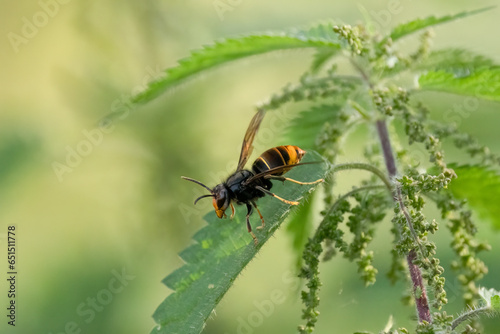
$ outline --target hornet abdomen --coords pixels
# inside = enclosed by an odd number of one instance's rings
[[[273,168],[287,166],[292,166],[289,168],[281,169],[273,173],[269,173],[272,175],[282,175],[285,173],[295,165],[298,164],[306,152],[298,147],[291,145],[284,146],[278,146],[270,149],[261,154],[255,161],[252,166],[252,171],[257,174],[267,171]]]

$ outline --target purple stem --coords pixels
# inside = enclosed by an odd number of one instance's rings
[[[414,260],[416,259],[417,255],[415,250],[411,250],[407,256],[407,261],[409,269],[411,279],[413,283],[413,293],[415,297],[415,301],[419,319],[420,322],[425,321],[431,324],[432,320],[430,313],[430,309],[428,303],[428,299],[425,287],[423,281],[420,269],[417,265],[414,264]],[[417,297],[417,289],[419,289],[419,297]]]
[[[413,284],[413,293],[415,297],[415,301],[419,319],[419,322],[425,321],[431,323],[432,321],[426,290],[424,285],[420,268],[414,264],[417,255],[415,250],[411,250],[407,256],[407,261],[411,279]],[[387,170],[391,181],[397,176],[397,169],[385,120],[378,120],[376,123],[377,130],[380,141]],[[405,217],[410,228],[413,232],[413,227],[410,216],[407,213],[399,186],[397,185],[393,192],[394,201],[398,202],[401,210],[405,215]]]

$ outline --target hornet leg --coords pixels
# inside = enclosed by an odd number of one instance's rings
[[[311,182],[303,182],[299,181],[289,178],[281,176],[273,175],[267,175],[263,177],[267,179],[273,179],[283,181],[289,181],[298,184],[303,185],[307,185],[316,184],[322,182],[324,182],[324,179],[319,179],[315,181]]]
[[[265,189],[260,186],[256,186],[255,188],[263,192],[264,193],[276,198],[281,201],[290,205],[299,205],[299,202],[295,201],[290,201],[282,198],[266,189]]]
[[[230,219],[233,219],[235,214],[235,210],[233,205],[231,202],[230,205],[232,213],[230,217]]]
[[[252,229],[249,218],[253,210],[251,205],[248,203],[246,203],[247,209],[246,222],[248,231],[251,235],[254,241],[255,246],[256,245],[258,244],[258,240],[255,235],[252,231]]]
[[[260,217],[262,224],[262,225],[257,227],[257,229],[263,229],[265,226],[265,222],[263,217],[260,211],[257,206],[255,201],[251,201],[252,204],[257,211]]]

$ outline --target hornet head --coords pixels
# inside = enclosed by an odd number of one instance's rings
[[[219,218],[227,217],[226,216],[225,212],[231,203],[227,188],[223,184],[219,184],[212,189],[211,189],[199,181],[186,177],[182,176],[181,178],[195,183],[203,187],[208,190],[210,194],[200,196],[195,200],[194,205],[201,199],[207,197],[213,197],[213,205],[216,213]]]

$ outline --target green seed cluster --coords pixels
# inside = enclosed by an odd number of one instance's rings
[[[448,193],[440,193],[436,202],[441,211],[442,218],[448,219],[448,228],[453,237],[451,245],[457,257],[452,263],[452,269],[457,272],[459,281],[462,286],[464,302],[470,307],[474,306],[474,298],[477,294],[477,289],[476,282],[482,278],[488,271],[486,265],[476,255],[483,251],[490,250],[490,245],[484,242],[477,241],[474,237],[477,230],[471,216],[471,211],[467,209],[466,201],[457,201]]]
[[[279,108],[286,103],[306,101],[315,101],[319,99],[323,99],[340,94],[345,94],[355,88],[357,80],[356,78],[341,78],[335,75],[335,71],[329,71],[324,77],[318,78],[314,77],[307,73],[301,77],[298,85],[293,86],[289,84],[283,88],[282,92],[272,95],[269,100],[258,107],[259,109],[266,110],[274,110]]]
[[[364,26],[358,25],[353,27],[349,25],[343,25],[341,26],[334,26],[333,28],[334,32],[338,34],[341,39],[346,43],[348,49],[350,49],[353,55],[357,55],[361,56],[365,55],[369,50],[365,47],[369,44],[366,41],[368,37],[364,28]]]
[[[306,320],[306,324],[299,327],[299,332],[304,334],[313,332],[319,313],[317,309],[319,305],[319,289],[321,285],[319,278],[319,262],[320,256],[323,250],[322,243],[325,240],[332,240],[339,249],[346,249],[347,246],[343,240],[343,232],[339,229],[339,225],[344,219],[344,214],[350,210],[350,206],[347,200],[341,199],[332,206],[329,211],[324,213],[324,217],[320,227],[306,245],[303,255],[304,265],[300,272],[299,277],[303,278],[307,280],[306,286],[308,290],[302,292],[301,296],[304,306],[302,318]]]

